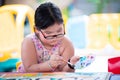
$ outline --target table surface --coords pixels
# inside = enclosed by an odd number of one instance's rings
[[[112,76],[111,74],[110,80],[120,80],[120,74],[113,74]]]
[[[2,79],[6,79],[19,80],[24,79],[29,80],[33,79],[31,80],[44,80],[42,79],[47,80],[69,80],[67,79],[72,80],[120,80],[120,75],[117,75],[109,73],[103,72],[105,73],[101,72],[97,72],[85,73],[75,73],[77,72],[73,73],[61,72],[47,73],[12,73],[8,72],[10,73],[0,73],[0,78]]]

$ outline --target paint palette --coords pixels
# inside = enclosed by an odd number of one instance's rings
[[[75,64],[75,69],[81,69],[86,67],[90,65],[95,59],[95,55],[91,54],[87,56],[84,56],[80,57],[79,61]]]

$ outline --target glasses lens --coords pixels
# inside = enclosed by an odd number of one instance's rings
[[[65,34],[60,34],[55,37],[59,38],[65,36],[63,35]]]
[[[49,39],[59,38],[64,36],[64,34],[57,34],[59,35],[47,36],[46,39],[51,40]]]
[[[56,37],[48,36],[45,38],[49,40],[51,39],[54,39]]]

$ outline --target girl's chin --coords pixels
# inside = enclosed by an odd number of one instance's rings
[[[51,42],[50,45],[53,46],[58,43],[56,42]]]

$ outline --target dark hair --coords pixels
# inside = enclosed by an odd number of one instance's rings
[[[63,20],[61,12],[59,8],[54,4],[50,2],[47,2],[42,4],[36,9],[35,14],[35,25],[38,30],[43,29],[45,29],[52,25],[56,23],[60,24],[63,23]]]

